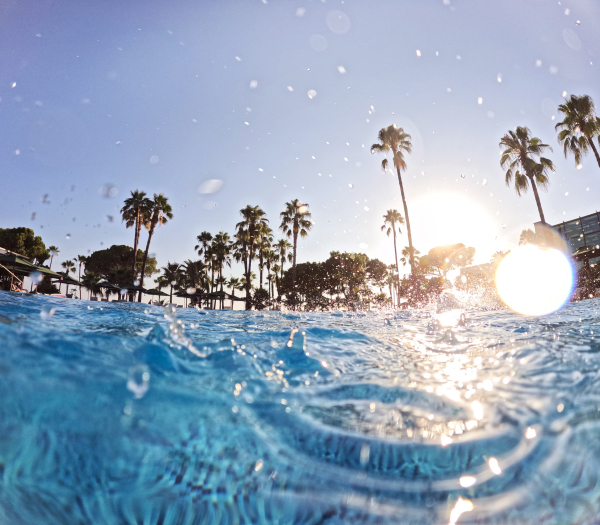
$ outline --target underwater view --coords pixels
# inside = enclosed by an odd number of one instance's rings
[[[437,314],[430,310],[311,313],[299,312],[231,312],[165,308],[132,303],[108,304],[0,292],[0,524],[275,524],[408,523],[412,524],[503,523],[593,524],[600,513],[600,353],[595,334],[600,313],[598,299],[569,304],[561,311],[542,318],[523,317],[504,309],[463,309]]]

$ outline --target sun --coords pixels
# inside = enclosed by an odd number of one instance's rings
[[[419,249],[423,247],[422,252],[436,246],[458,243],[462,243],[468,246],[474,246],[478,252],[485,247],[485,251],[492,250],[494,240],[498,230],[498,224],[484,207],[477,202],[458,192],[446,192],[442,193],[429,193],[419,196],[409,207],[409,213],[415,246]]]

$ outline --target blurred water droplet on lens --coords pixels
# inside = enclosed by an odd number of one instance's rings
[[[159,161],[159,157],[156,155],[152,155],[149,160],[150,163],[153,164],[157,164]]]
[[[354,188],[353,184],[349,184],[349,188],[352,188],[350,189]]]
[[[296,10],[295,16],[300,17],[301,17],[305,14],[306,10],[306,9],[301,7]]]
[[[37,284],[43,280],[43,275],[39,272],[34,272],[29,276],[32,282],[32,283]]]
[[[487,183],[487,180],[485,179],[483,179],[482,184],[484,187]]]
[[[198,189],[198,193],[203,194],[210,194],[218,192],[224,185],[224,181],[217,179],[208,179],[201,184]]]
[[[32,212],[31,215],[31,220],[35,220],[36,216],[36,212]]]
[[[324,51],[328,47],[328,43],[327,39],[323,36],[318,34],[315,34],[309,37],[309,44],[312,49],[319,52]]]
[[[118,193],[118,189],[115,185],[110,183],[105,184],[99,188],[99,194],[104,198],[114,198]]]
[[[41,310],[40,312],[40,316],[42,320],[47,320],[51,318],[55,313],[55,309],[48,306],[44,306]]]
[[[365,212],[366,211],[369,211],[369,207],[364,207]]]
[[[580,164],[578,164],[577,167],[578,170],[581,170],[582,169],[582,165]]]
[[[188,294],[192,294],[196,292],[196,288],[194,287],[188,287],[186,291],[187,291]]]
[[[488,118],[494,118],[495,115],[494,114],[492,111],[488,111],[487,114]]]
[[[420,50],[416,50],[416,55],[417,57],[421,57],[421,52]]]
[[[483,104],[483,98],[481,97],[478,98],[478,103],[479,105]]]
[[[292,86],[287,86],[288,91],[293,92],[294,90]]]
[[[308,96],[310,99],[314,98],[317,94],[315,90],[309,90],[308,92]]]
[[[337,68],[339,72],[339,73],[344,74],[346,73],[346,71],[344,67],[342,66],[338,66],[338,68]]]
[[[140,282],[137,278],[135,281],[134,279],[134,284],[135,286],[139,286],[140,284]]]
[[[108,216],[106,217],[108,222],[112,222],[114,221],[114,217],[110,215],[106,215]]]
[[[252,89],[255,89],[258,85],[258,81],[254,80],[253,79],[250,83],[249,87]]]
[[[334,10],[329,12],[326,17],[326,21],[327,25],[332,32],[336,34],[344,34],[348,32],[351,25],[350,20],[346,14],[338,10]]]
[[[127,389],[131,391],[137,399],[141,399],[147,392],[149,388],[150,371],[147,365],[143,364],[137,364],[130,368],[128,372]]]
[[[72,234],[68,233],[66,235],[66,239],[70,239],[71,235]]]
[[[305,205],[302,205],[298,206],[298,213],[300,214],[304,214],[308,213],[308,207]]]

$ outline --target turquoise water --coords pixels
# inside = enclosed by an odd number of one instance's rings
[[[438,319],[428,311],[344,313],[210,312],[121,303],[107,304],[0,292],[0,524],[130,524],[271,523],[275,524],[416,523],[596,523],[600,512],[600,349],[594,332],[599,331],[600,303],[596,299],[567,305],[562,312],[538,319],[521,317],[506,310],[464,310],[465,318]]]

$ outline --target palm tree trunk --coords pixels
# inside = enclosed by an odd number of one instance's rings
[[[592,138],[586,135],[586,137],[595,155],[598,164],[600,167],[600,156],[593,142]]]
[[[250,280],[251,272],[252,254],[253,250],[253,242],[251,242],[249,251],[248,256],[248,262],[246,280],[246,301],[245,310],[251,310],[251,294],[250,292],[251,288],[251,284]]]
[[[399,267],[397,254],[396,239],[396,233],[394,228],[393,232],[394,240],[394,246],[395,256],[396,266],[398,277],[399,279]]]
[[[142,267],[140,279],[140,286],[144,287],[143,286],[146,266],[149,249],[155,226],[153,223],[149,231],[148,237],[147,244],[142,262]],[[138,297],[138,302],[141,302],[142,293],[140,289]]]
[[[170,289],[170,304],[172,304],[172,291],[173,287],[171,284]]]
[[[260,288],[264,287],[263,286],[263,263],[262,248],[261,248],[259,256],[259,272],[260,276],[259,278]]]
[[[81,262],[79,265],[79,272],[78,277],[79,275],[79,280],[81,283]],[[81,301],[81,286],[79,286],[79,298]]]
[[[295,295],[296,285],[296,263],[297,243],[297,239],[298,233],[294,228],[293,239],[293,255],[292,282],[292,286],[293,292]]]
[[[546,222],[544,216],[538,191],[533,177],[529,176],[534,194],[539,213],[541,220],[541,222],[545,224]]]
[[[132,273],[134,281],[136,276],[136,264],[137,252],[139,240],[141,226],[139,209],[138,209],[136,217],[135,227],[134,240],[133,260],[132,263]]]
[[[401,194],[404,210],[406,222],[406,226],[410,251],[410,258],[411,274],[414,274],[414,253],[412,239],[412,234],[411,230],[410,223],[403,185],[400,170],[397,166],[397,173]]]

